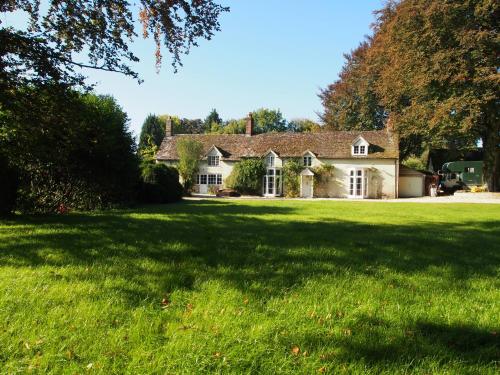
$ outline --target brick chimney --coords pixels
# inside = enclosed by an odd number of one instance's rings
[[[170,137],[174,135],[173,132],[172,121],[170,116],[168,116],[166,120],[165,127],[165,135],[166,137]]]
[[[252,114],[253,113],[249,113],[247,120],[246,127],[246,132],[245,132],[247,136],[252,136],[254,133],[254,120]]]

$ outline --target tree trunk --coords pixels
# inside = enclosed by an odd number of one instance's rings
[[[484,180],[487,185],[490,192],[495,192],[500,191],[500,124],[494,122],[489,128],[482,138],[483,144],[483,170]]]

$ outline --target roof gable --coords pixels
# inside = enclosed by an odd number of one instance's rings
[[[353,146],[358,146],[362,145],[369,146],[369,142],[364,138],[362,137],[364,136],[359,135],[359,136],[355,138],[351,144]]]

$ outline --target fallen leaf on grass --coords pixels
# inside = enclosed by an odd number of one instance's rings
[[[300,351],[300,348],[298,346],[294,345],[291,350],[294,355],[299,355]]]
[[[170,304],[170,300],[169,302],[168,296],[165,296],[162,300],[161,302],[162,308],[165,308],[169,306]]]
[[[326,367],[322,367],[318,369],[318,372],[321,373],[326,373]]]

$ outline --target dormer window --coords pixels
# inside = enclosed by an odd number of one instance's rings
[[[355,140],[352,144],[351,153],[355,156],[366,156],[368,153],[368,148],[369,144],[363,137],[359,136]]]
[[[274,155],[271,154],[267,156],[266,161],[266,165],[269,167],[274,167],[275,162],[275,158]]]
[[[303,158],[303,166],[308,167],[310,167],[312,164],[312,156],[310,155],[305,155]]]
[[[220,162],[220,156],[216,155],[209,155],[208,158],[208,165],[211,166],[219,166]]]

